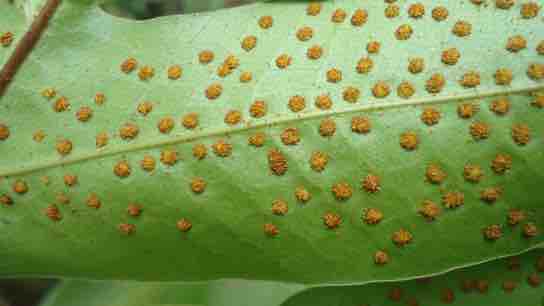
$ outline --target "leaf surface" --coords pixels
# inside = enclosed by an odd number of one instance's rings
[[[4,276],[39,275],[115,279],[187,281],[232,278],[272,280],[318,284],[347,284],[410,278],[439,272],[542,246],[544,219],[540,187],[544,181],[544,165],[542,109],[536,107],[543,81],[528,75],[528,66],[544,62],[536,49],[543,26],[539,18],[520,18],[521,2],[507,10],[455,1],[425,2],[426,15],[418,19],[407,16],[410,3],[398,3],[400,15],[392,19],[384,18],[385,3],[325,2],[318,16],[307,15],[307,3],[293,2],[262,3],[210,13],[167,17],[138,22],[111,17],[94,5],[65,2],[53,19],[48,30],[0,102],[0,122],[9,128],[10,137],[0,142],[0,193],[14,202],[0,209],[0,273]],[[0,22],[21,35],[22,19],[13,7],[2,1],[0,7],[14,22]],[[434,201],[443,213],[431,223],[419,214],[424,199]],[[430,94],[425,85],[433,73],[442,73],[446,82],[440,93]],[[459,79],[468,71],[479,71],[481,85],[471,89],[460,86]],[[483,176],[478,183],[470,183],[462,176],[466,164],[480,165]],[[528,144],[518,145],[512,137],[513,125],[527,125],[530,135]],[[420,140],[416,150],[408,151],[399,144],[402,133],[414,131]],[[371,120],[371,131],[363,135],[352,131],[352,118],[362,116]],[[216,73],[229,54],[239,59],[239,66],[222,78]],[[490,128],[487,139],[474,140],[469,128],[476,122],[485,122]],[[426,168],[434,164],[447,174],[441,184],[432,184],[426,176]],[[505,50],[509,36],[522,35],[528,46],[516,53]],[[498,68],[510,69],[514,78],[509,86],[496,85],[494,75]],[[440,112],[440,121],[430,127],[421,121],[423,109],[430,107]],[[441,62],[442,50],[457,47],[461,57],[455,66]],[[501,189],[500,198],[492,205],[481,200],[481,191],[492,186]],[[480,108],[470,120],[458,117],[458,105],[469,102]],[[327,154],[328,162],[321,172],[313,170],[310,159],[315,151]],[[371,207],[384,213],[380,224],[366,225],[362,216]],[[416,92],[409,100],[398,97],[396,88],[404,81],[412,82]],[[265,101],[268,113],[262,118],[251,117],[250,106],[256,99]],[[481,230],[495,224],[501,227],[503,236],[495,241],[486,241]],[[459,19],[472,24],[471,34],[462,38],[451,33]],[[393,243],[393,235],[403,228],[413,237],[403,248]],[[356,67],[361,57],[370,57],[375,65],[368,74],[358,74]],[[413,75],[407,68],[410,57],[424,58],[424,71]],[[463,193],[463,205],[455,209],[443,207],[443,197],[451,204],[451,192]],[[368,11],[368,20],[361,26],[354,26],[350,20],[358,7]],[[498,115],[489,107],[504,96],[511,107],[505,115]],[[507,225],[507,216],[512,209],[521,210],[527,217],[516,226]],[[414,32],[408,40],[397,40],[395,30],[402,24],[409,24]],[[313,105],[316,97],[328,93],[333,107],[324,111]],[[198,113],[198,127],[189,130],[182,125],[182,118],[189,113]],[[295,114],[288,105],[292,96],[305,97],[305,108]],[[441,23],[430,17],[435,6],[445,6],[450,14]],[[129,56],[136,59],[139,67],[130,73],[121,72],[120,66]],[[222,93],[215,99],[208,99],[204,91],[212,84],[222,84]],[[233,146],[229,156],[221,157],[212,148],[222,141]],[[344,93],[349,86],[360,90],[356,103],[345,102]],[[255,48],[246,52],[240,42],[250,34],[258,38]],[[301,42],[296,33],[304,25],[313,28],[312,38]],[[307,58],[307,49],[317,43],[324,54],[317,60]],[[215,59],[207,65],[199,63],[199,52],[212,49]],[[147,65],[154,68],[154,76],[145,81],[139,80],[139,69]],[[248,138],[261,132],[265,136],[262,148],[248,145]],[[240,111],[242,122],[228,125],[225,118],[230,110]],[[301,140],[295,145],[285,145],[290,127],[297,130]],[[492,167],[497,155],[512,159],[508,169],[499,175],[500,160]],[[304,205],[295,196],[296,187],[303,187],[312,197]],[[385,266],[375,265],[374,254],[381,250],[390,255]],[[286,70],[277,67],[276,59],[284,53],[293,58]],[[128,123],[138,127],[138,135],[130,140],[121,128]],[[168,79],[167,69],[173,65],[183,68],[180,79]],[[207,148],[207,156],[200,161],[192,155],[197,143]],[[528,222],[536,226],[538,235],[527,239],[522,232]],[[341,7],[347,14],[342,23],[331,22],[333,12]],[[172,130],[163,134],[158,124],[167,117],[173,120]],[[333,68],[342,72],[342,80],[332,83],[326,73]],[[137,107],[146,100],[152,103],[153,110],[144,117]],[[259,26],[261,16],[273,16],[273,26],[265,30]],[[66,139],[73,145],[68,154],[59,154],[57,146]],[[367,43],[378,40],[382,46],[377,54],[368,54]],[[135,218],[126,213],[130,204],[141,205],[141,215]],[[351,197],[338,200],[341,189],[340,183],[350,185]],[[154,160],[154,171],[144,171],[141,165],[145,156]],[[53,111],[62,96],[71,104],[66,111]],[[270,238],[263,229],[264,224],[273,224],[280,233]],[[176,224],[182,219],[193,224],[191,230],[181,233]],[[389,96],[378,98],[384,87],[374,87],[380,80],[389,85]],[[369,174],[379,177],[379,186],[362,183]],[[28,191],[19,195],[13,188],[18,181],[26,184]],[[244,84],[239,80],[242,72],[252,72],[252,80]],[[107,144],[97,148],[97,134],[107,135]],[[336,229],[326,227],[324,217],[332,227],[335,214],[342,220]],[[288,212],[280,217],[284,207],[272,204],[278,199],[287,202]],[[41,92],[52,87],[57,95],[49,100]],[[279,150],[273,169],[269,160],[270,151]],[[7,58],[13,46],[0,49],[0,58]],[[192,191],[202,185],[200,178],[207,184],[204,193]],[[94,102],[97,92],[105,96],[103,103]],[[93,113],[87,122],[79,121],[89,110]],[[279,175],[285,157],[287,172]],[[173,164],[172,152],[178,153]]]

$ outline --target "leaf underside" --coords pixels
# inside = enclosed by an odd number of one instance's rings
[[[9,128],[10,135],[0,143],[0,193],[14,202],[0,209],[0,276],[38,275],[115,279],[187,281],[238,278],[322,284],[346,284],[401,279],[430,274],[522,252],[543,244],[544,216],[540,187],[544,182],[543,112],[534,105],[543,81],[526,73],[530,64],[542,64],[544,58],[535,51],[544,31],[540,17],[525,19],[520,17],[521,2],[506,10],[459,1],[423,2],[427,13],[419,19],[408,17],[409,2],[399,2],[400,16],[390,19],[384,17],[385,2],[324,2],[318,16],[307,15],[307,3],[262,3],[204,14],[173,16],[138,22],[114,18],[94,6],[64,2],[46,32],[0,102],[0,123]],[[12,30],[16,39],[23,35],[23,15],[4,0],[0,7],[9,17],[0,21],[1,31]],[[271,149],[278,149],[289,165],[283,176],[273,173],[268,158]],[[424,200],[432,200],[443,212],[431,223],[418,213]],[[430,94],[424,85],[433,73],[441,73],[447,82],[438,94]],[[512,137],[512,126],[524,123],[530,130],[530,142],[520,146]],[[238,58],[241,64],[225,77],[217,76],[217,69],[229,54]],[[369,119],[373,126],[366,135],[352,132],[351,119],[360,115]],[[480,165],[484,177],[477,183],[468,182],[462,175],[466,164]],[[420,140],[416,150],[408,151],[398,143],[402,133],[414,131]],[[450,191],[464,194],[464,205],[454,209],[443,207],[442,200]],[[467,71],[479,71],[481,85],[468,90],[458,83]],[[425,176],[428,165],[435,165],[448,175],[441,184],[431,184]],[[490,128],[488,138],[476,141],[469,132],[473,122],[485,122]],[[512,168],[499,175],[491,164],[499,153],[512,158]],[[429,127],[420,120],[423,109],[430,107],[440,111],[440,122]],[[507,39],[518,34],[526,39],[528,47],[516,53],[506,50]],[[498,68],[511,69],[514,78],[509,86],[496,85],[494,75]],[[450,66],[440,62],[443,49],[457,48],[461,56],[456,65]],[[368,208],[380,209],[384,217],[380,224],[368,225],[361,218]],[[453,25],[461,19],[473,24],[471,34],[462,38],[452,34]],[[321,173],[312,169],[310,159],[316,150],[330,157]],[[361,187],[363,179],[370,174],[380,177],[380,190],[372,194]],[[481,191],[494,186],[503,191],[494,205],[481,201]],[[263,118],[253,118],[248,110],[255,100],[264,100],[268,111]],[[486,241],[481,230],[493,224],[500,225],[503,235],[495,241]],[[398,97],[396,87],[405,80],[413,84],[416,93],[408,99]],[[460,102],[480,107],[471,119],[461,119],[457,114]],[[352,189],[351,198],[338,201],[332,186],[346,182]],[[489,108],[500,97],[508,98],[511,110],[499,116]],[[353,26],[349,19],[358,7],[368,11],[368,19],[363,26]],[[402,228],[414,238],[401,248],[395,245],[391,236]],[[128,122],[139,127],[139,134],[132,140],[122,139],[120,128]],[[412,74],[407,69],[409,58],[422,57],[426,65],[422,73]],[[281,138],[287,128],[296,128],[301,139],[296,145],[286,145]],[[375,64],[370,72],[361,75],[355,68],[360,58],[369,56]],[[287,106],[291,96],[304,96],[306,107],[296,114]],[[211,146],[221,140],[233,146],[228,157],[217,156]],[[409,24],[414,32],[408,40],[397,40],[394,32],[401,24]],[[314,106],[315,97],[328,93],[334,105],[327,111]],[[182,116],[198,112],[198,127],[189,130],[181,126]],[[511,209],[521,210],[527,218],[514,227],[506,223]],[[371,90],[379,80],[387,83],[392,93],[380,99]],[[342,92],[351,85],[361,91],[356,103],[345,102]],[[334,136],[323,137],[319,127],[324,119],[335,121]],[[438,23],[430,15],[435,6],[447,7],[449,18]],[[140,66],[132,73],[122,73],[120,63],[133,56]],[[239,110],[244,120],[234,126],[224,123],[228,111]],[[328,212],[342,217],[339,227],[330,230],[323,222]],[[284,216],[272,214],[272,202],[283,199],[289,206]],[[216,99],[208,99],[204,91],[214,83],[222,84],[222,94]],[[138,69],[146,65],[153,67],[156,75],[145,81],[139,80]],[[168,116],[176,123],[170,133],[160,133],[158,123]],[[245,52],[240,43],[248,34],[257,37],[256,48]],[[308,59],[306,50],[317,43],[324,49],[320,59]],[[72,142],[71,153],[61,156],[55,147],[62,139]],[[314,34],[307,42],[297,39],[298,28],[310,26]],[[374,254],[381,249],[389,255],[389,262],[382,266],[374,264]],[[167,68],[179,64],[183,71],[179,80],[168,79]],[[258,133],[266,135],[263,147],[248,145],[248,138]],[[82,106],[92,108],[92,117],[86,123],[76,119]],[[200,161],[192,155],[196,144],[206,145],[208,155]],[[342,71],[342,80],[336,83],[327,81],[327,71],[334,68]],[[215,56],[210,64],[198,63],[201,50],[212,50]],[[286,70],[277,67],[276,58],[285,53],[293,58]],[[338,7],[348,12],[344,22],[332,23],[331,16]],[[157,164],[150,173],[139,166],[145,156],[151,156]],[[302,187],[312,195],[304,205],[295,196],[296,187]],[[193,193],[191,183],[199,177],[207,184],[203,193]],[[66,111],[56,112],[52,109],[61,96],[71,103]],[[538,229],[538,235],[527,239],[522,232],[529,221]],[[154,110],[144,116],[136,110],[141,102],[151,101]],[[366,45],[375,40],[382,44],[378,54],[367,54]],[[263,30],[257,21],[263,16],[273,16],[273,26]],[[140,217],[127,215],[129,203],[142,206]],[[182,232],[175,227],[180,218],[192,223],[190,231]],[[270,238],[263,230],[264,224],[273,224],[280,233]],[[0,49],[0,64],[15,49],[13,45]],[[96,136],[107,133],[108,144],[97,149]],[[177,162],[171,166],[164,163],[169,152],[177,151]],[[29,191],[17,195],[13,185],[25,181]],[[99,209],[87,206],[92,194],[102,203]],[[77,176],[77,183],[70,187],[65,184],[66,175]],[[57,95],[49,100],[41,92],[51,87]],[[252,72],[251,82],[239,82],[244,71]],[[93,99],[98,92],[106,97],[100,106]],[[114,168],[120,163],[131,167],[116,174]]]
[[[431,278],[399,282],[353,286],[307,287],[302,285],[260,281],[225,280],[198,284],[130,282],[67,280],[57,287],[42,306],[90,306],[107,304],[115,306],[162,305],[252,306],[250,305],[277,306],[335,305],[339,306],[384,305],[442,305],[446,304],[461,305],[539,305],[544,297],[542,286],[533,280],[542,277],[544,259],[542,250],[535,250],[519,256],[497,260],[473,267],[461,269]],[[449,301],[448,296],[454,298]]]

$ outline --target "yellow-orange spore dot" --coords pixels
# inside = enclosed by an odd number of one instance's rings
[[[259,26],[263,29],[268,29],[272,27],[273,25],[273,17],[271,16],[263,16],[259,18],[258,22]]]
[[[457,112],[459,117],[463,119],[468,119],[474,116],[474,114],[478,112],[479,111],[479,107],[476,103],[466,102],[468,103],[463,103],[458,105]]]
[[[513,75],[511,70],[506,68],[498,68],[494,74],[495,82],[498,85],[510,85],[513,79]]]
[[[534,223],[530,222],[526,223],[525,223],[522,228],[523,234],[526,238],[530,238],[534,237],[538,235],[539,231],[537,227]]]
[[[75,175],[70,174],[66,174],[65,176],[64,174],[63,180],[66,186],[70,187],[75,186],[78,182],[78,177]]]
[[[436,6],[432,11],[432,16],[434,20],[439,22],[442,21],[446,20],[449,15],[448,9],[446,7],[442,6]]]
[[[199,123],[199,118],[198,113],[191,112],[193,113],[189,113],[183,116],[182,120],[182,124],[185,128],[189,129],[193,129],[197,127]]]
[[[131,140],[135,138],[136,138],[139,133],[139,127],[132,123],[126,123],[120,128],[119,133],[120,137],[125,140]]]
[[[499,239],[501,236],[502,238],[502,231],[501,226],[497,224],[492,224],[494,225],[490,225],[483,229],[483,234],[485,239],[488,240],[493,241]]]
[[[267,156],[269,167],[273,174],[279,176],[283,175],[288,169],[288,163],[283,153],[277,149],[272,149],[268,151]]]
[[[411,151],[416,149],[419,143],[419,139],[416,133],[412,131],[409,131],[402,133],[400,137],[400,146],[406,150]]]
[[[390,260],[389,256],[385,251],[379,250],[381,251],[377,251],[374,255],[374,263],[377,265],[383,265],[387,264]]]
[[[265,139],[266,138],[264,133],[260,132],[258,132],[248,137],[248,141],[249,145],[251,145],[255,147],[261,147],[264,145]]]
[[[0,34],[0,45],[4,46],[2,47],[6,47],[10,46],[13,41],[14,36],[12,32],[5,32],[4,34],[3,32],[1,36]]]
[[[531,287],[535,288],[540,287],[540,286],[542,282],[541,277],[536,272],[532,272],[527,278],[527,282]]]
[[[142,212],[142,207],[140,204],[134,203],[132,203],[127,206],[127,213],[129,216],[136,217],[140,216]]]
[[[504,9],[509,9],[515,4],[515,0],[495,0],[495,4],[497,8]]]
[[[341,225],[342,221],[341,217],[339,214],[333,213],[327,212],[329,213],[324,214],[322,218],[323,218],[324,225],[329,229],[335,229],[339,227]]]
[[[480,199],[485,202],[492,204],[496,202],[500,197],[502,194],[502,189],[498,187],[489,187],[484,189],[483,189],[480,194]]]
[[[183,71],[181,67],[182,66],[176,65],[172,65],[174,66],[170,66],[167,71],[168,78],[172,80],[176,80],[180,78],[182,75]]]
[[[399,40],[408,40],[411,36],[413,33],[413,31],[410,25],[406,24],[403,24],[398,27],[395,32],[395,37]]]
[[[322,120],[319,127],[319,132],[321,136],[326,137],[330,137],[334,135],[336,131],[336,125],[335,121],[329,118]]]
[[[133,224],[126,223],[122,223],[118,225],[118,229],[121,234],[126,235],[133,235],[136,230],[136,226]]]
[[[92,193],[88,196],[88,197],[86,201],[86,205],[89,207],[93,208],[98,209],[100,208],[102,204],[100,200],[96,194]]]
[[[266,235],[270,237],[274,237],[278,235],[279,234],[279,230],[276,225],[269,223],[267,223],[263,225],[263,230]]]
[[[500,115],[504,115],[508,113],[510,109],[510,102],[507,98],[503,97],[502,97],[492,101],[490,105],[490,110],[494,112],[495,114]]]
[[[299,132],[297,128],[287,128],[281,133],[280,137],[282,141],[283,144],[288,145],[295,145],[299,143],[300,141],[300,137]]]
[[[325,153],[320,151],[314,151],[311,156],[309,161],[311,167],[314,171],[319,172],[323,171],[327,165],[329,160],[329,156]]]
[[[129,58],[127,59],[121,63],[120,67],[121,71],[125,73],[129,73],[133,71],[133,70],[137,68],[138,64],[137,60],[134,58]]]
[[[320,14],[322,8],[322,4],[318,2],[311,2],[313,3],[309,3],[306,9],[307,15],[312,16],[316,16]]]
[[[137,110],[141,115],[145,116],[148,114],[153,110],[153,106],[152,102],[148,101],[144,101],[137,106]]]
[[[70,108],[70,104],[68,99],[65,97],[60,97],[54,102],[53,106],[53,110],[56,112],[63,112],[69,109]]]
[[[458,61],[459,60],[461,55],[457,48],[450,48],[445,50],[444,50],[441,55],[441,59],[444,64],[451,65],[455,65]]]
[[[195,144],[192,149],[192,153],[195,158],[199,160],[200,160],[204,159],[207,155],[208,154],[208,150],[206,146],[203,144]]]
[[[418,210],[419,214],[424,217],[427,221],[432,221],[436,219],[441,213],[441,209],[437,204],[432,201],[428,200],[424,200],[426,201],[423,201],[422,207]]]
[[[513,226],[516,225],[525,220],[526,216],[525,212],[521,211],[523,210],[515,209],[510,209],[507,215],[507,220],[509,225]]]
[[[379,176],[372,174],[368,174],[362,181],[361,185],[362,189],[369,193],[375,193],[381,190],[381,180]]]
[[[456,191],[451,191],[443,194],[442,199],[442,201],[443,205],[447,208],[456,208],[463,205],[464,203],[464,194],[460,192]]]
[[[544,64],[538,63],[530,63],[527,70],[527,74],[531,79],[536,81],[544,79]]]
[[[212,50],[204,50],[200,52],[199,51],[198,58],[200,63],[203,64],[207,64],[213,61],[215,56]]]
[[[373,208],[365,208],[367,209],[363,209],[363,214],[362,218],[364,223],[371,225],[374,225],[380,223],[383,218],[383,214],[379,209]]]
[[[348,183],[344,182],[341,182],[333,184],[331,189],[333,194],[337,200],[342,200],[340,201],[348,200],[352,195],[352,188]]]
[[[470,35],[472,30],[472,26],[469,22],[460,20],[455,23],[452,29],[452,33],[459,37],[465,37]]]
[[[366,23],[368,19],[368,12],[364,9],[356,9],[351,18],[351,24],[354,26],[360,27]]]
[[[181,218],[176,224],[176,227],[182,232],[187,232],[191,230],[192,228],[192,222],[185,218]]]
[[[541,109],[544,108],[544,93],[539,93],[541,94],[536,94],[533,101],[531,103],[532,106],[536,107]]]
[[[154,68],[150,67],[152,66],[145,66],[141,67],[138,73],[138,78],[139,76],[140,80],[145,81],[151,79],[154,75]]]
[[[289,109],[294,112],[298,112],[303,110],[306,106],[305,98],[304,97],[299,95],[295,95],[295,96],[290,97],[288,104]]]
[[[26,182],[22,180],[17,180],[13,183],[12,188],[12,190],[16,193],[21,195],[27,193],[29,189],[29,188]]]
[[[45,139],[46,135],[44,131],[43,130],[39,130],[35,132],[34,132],[32,137],[34,141],[40,143]],[[1,134],[1,125],[0,127],[0,141],[2,137]]]
[[[413,18],[417,19],[423,17],[425,13],[425,8],[423,4],[421,3],[414,3],[416,4],[411,4],[408,9],[408,15]]]
[[[334,23],[343,23],[347,15],[346,11],[340,8],[333,11],[331,18],[331,21]]]
[[[95,142],[96,148],[101,148],[107,145],[109,140],[109,137],[107,133],[105,132],[101,132],[96,135]]]
[[[283,215],[287,214],[288,210],[288,203],[281,199],[277,199],[272,202],[272,206],[271,209],[273,214],[278,215]]]
[[[537,45],[535,49],[538,54],[540,55],[544,55],[544,40],[540,41]]]
[[[306,54],[308,58],[312,60],[316,60],[320,58],[323,54],[323,48],[319,45],[314,45],[310,47],[307,50]]]
[[[356,116],[351,119],[351,130],[356,133],[361,134],[366,134],[370,132],[372,127],[370,120],[366,117]]]
[[[288,67],[291,63],[292,62],[292,58],[287,54],[282,54],[276,58],[276,66],[280,69],[284,69]]]
[[[44,210],[44,214],[51,220],[56,222],[61,220],[62,218],[62,216],[59,209],[58,208],[55,204],[51,204]]]
[[[439,73],[435,73],[426,81],[425,86],[426,90],[430,93],[437,93],[441,92],[446,83],[445,77],[441,74]]]
[[[507,170],[511,169],[512,163],[512,158],[510,155],[499,153],[501,154],[497,154],[495,158],[493,159],[491,168],[492,168],[494,172],[498,174],[502,174],[506,172]]]
[[[488,124],[483,122],[475,122],[470,125],[470,133],[475,140],[480,140],[488,138],[490,132],[490,128]]]
[[[253,35],[248,35],[250,36],[247,36],[242,40],[241,45],[242,49],[243,49],[248,52],[252,50],[256,47],[257,41],[257,37]]]
[[[464,178],[468,181],[473,183],[477,183],[482,179],[484,175],[483,171],[479,165],[471,164],[466,164],[464,167],[463,174]]]
[[[401,229],[393,233],[392,238],[393,241],[398,247],[402,247],[411,242],[413,238],[412,234],[408,231],[404,229],[401,228]]]
[[[398,16],[400,12],[400,9],[398,5],[392,4],[390,4],[385,8],[384,13],[385,17],[390,18],[394,18]]]
[[[240,78],[239,79],[241,83],[247,83],[251,81],[253,77],[251,72],[247,71],[245,71],[240,74]]]
[[[82,106],[76,113],[76,117],[79,121],[84,122],[86,122],[90,120],[93,114],[93,112],[91,108],[87,106]]]
[[[234,125],[239,124],[242,120],[242,115],[240,111],[234,110],[229,110],[225,116],[224,121],[224,122],[229,125]]]
[[[427,167],[425,174],[427,181],[434,184],[440,184],[446,179],[447,175],[445,171],[442,168],[435,164],[432,164]]]
[[[214,83],[207,87],[207,88],[205,91],[205,95],[209,100],[213,100],[218,98],[221,94],[223,89],[222,85],[218,83]]]
[[[332,100],[328,94],[323,94],[316,97],[314,102],[316,107],[319,109],[323,110],[327,110],[331,108],[333,104]]]
[[[173,118],[169,117],[165,117],[165,118],[160,119],[157,125],[158,130],[162,133],[165,134],[169,133],[174,127],[175,123]]]
[[[516,53],[526,48],[527,46],[527,42],[525,38],[523,36],[519,35],[514,35],[516,36],[509,37],[506,44],[506,50],[510,51],[511,52]]]
[[[41,93],[43,97],[49,100],[55,97],[57,93],[55,89],[53,88],[45,88]]]
[[[176,150],[170,149],[164,149],[166,150],[162,150],[161,153],[160,159],[161,163],[167,166],[172,166],[176,164],[178,160],[178,153]]]
[[[65,156],[71,153],[72,149],[73,149],[73,145],[71,141],[66,139],[62,139],[58,141],[57,140],[56,149],[57,151],[60,155]]]
[[[409,60],[408,67],[408,71],[411,73],[415,74],[419,73],[423,71],[425,67],[424,59],[419,57],[414,57],[416,58],[410,58]]]
[[[8,126],[0,123],[0,141],[4,141],[8,139],[10,135],[10,130]]]
[[[415,93],[415,88],[413,84],[407,81],[402,81],[397,88],[397,95],[402,98],[407,99],[414,95]]]
[[[215,142],[212,146],[212,148],[216,156],[221,157],[227,157],[231,155],[232,151],[232,146],[231,144],[224,141],[225,140],[220,139]]]
[[[297,30],[296,37],[297,35],[298,40],[302,41],[306,41],[311,39],[313,36],[314,32],[312,28],[308,26],[305,26]]]
[[[480,85],[480,76],[479,72],[475,71],[470,71],[463,74],[463,75],[459,81],[459,82],[463,87],[468,88],[472,88],[476,87]]]
[[[223,78],[231,74],[233,70],[232,68],[231,68],[227,65],[223,63],[217,69],[217,75]]]
[[[358,88],[351,86],[347,87],[346,87],[343,92],[343,100],[349,103],[357,103],[359,99],[360,95],[360,91]]]
[[[302,186],[297,186],[299,187],[296,187],[294,195],[298,202],[303,203],[307,203],[311,198],[311,194],[307,189]]]
[[[154,170],[156,166],[156,162],[154,157],[150,155],[145,155],[141,161],[140,160],[140,165],[143,170],[149,172],[153,171]]]
[[[525,19],[530,19],[535,17],[539,14],[540,7],[537,3],[530,1],[532,2],[527,2],[522,4],[520,10],[520,15]]]
[[[373,67],[373,60],[367,57],[362,57],[358,62],[356,67],[356,71],[360,74],[365,74],[371,71]]]
[[[429,126],[434,125],[438,123],[441,117],[441,115],[439,111],[435,108],[431,107],[425,107],[420,117],[421,121],[427,125]]]
[[[2,204],[4,206],[10,206],[14,203],[12,198],[6,194],[1,194],[0,197],[0,204]]]
[[[338,69],[334,68],[328,70],[326,74],[327,80],[328,82],[333,83],[337,83],[341,81],[342,79],[342,71]]]
[[[260,118],[265,116],[267,112],[267,107],[265,101],[261,100],[256,100],[250,107],[249,111],[251,116],[255,118]]]
[[[205,180],[201,178],[193,178],[191,182],[190,183],[190,187],[193,193],[200,194],[204,192],[207,186],[207,184]]]
[[[440,298],[442,303],[447,304],[452,304],[455,300],[455,295],[453,290],[448,288],[444,288],[441,292],[441,294]]]
[[[531,138],[531,133],[529,128],[528,125],[519,123],[518,124],[514,124],[512,127],[512,138],[516,144],[520,145],[524,145],[528,144]]]
[[[121,178],[124,178],[129,176],[131,172],[131,168],[128,162],[126,161],[119,161],[114,167],[113,171],[115,175]]]
[[[379,98],[383,98],[387,97],[390,93],[390,86],[384,81],[379,81],[373,86],[372,91],[374,97]]]
[[[96,105],[100,106],[104,104],[106,100],[106,98],[104,94],[99,92],[95,94],[94,101]]]

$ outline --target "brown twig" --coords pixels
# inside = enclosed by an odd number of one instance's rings
[[[27,57],[28,56],[46,28],[50,19],[55,12],[61,1],[62,0],[48,0],[38,16],[34,20],[30,28],[18,43],[14,51],[0,72],[0,97],[2,97],[14,76]]]

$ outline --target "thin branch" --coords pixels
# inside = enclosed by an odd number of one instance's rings
[[[13,79],[18,70],[32,50],[35,45],[40,38],[43,32],[47,26],[49,21],[55,12],[61,1],[62,0],[48,0],[38,16],[34,20],[30,28],[18,43],[16,48],[0,72],[0,97],[3,96],[12,79]]]

